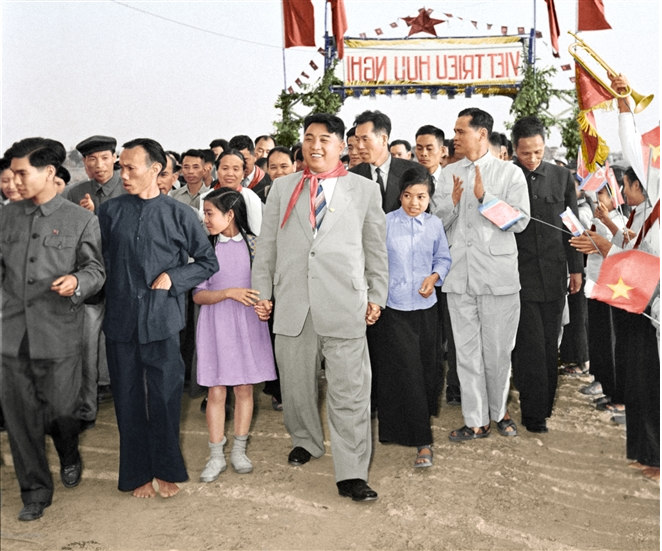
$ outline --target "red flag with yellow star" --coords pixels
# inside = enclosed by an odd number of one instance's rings
[[[659,257],[637,250],[632,250],[608,256],[604,259],[597,282],[591,291],[591,298],[607,303],[612,306],[634,313],[641,314],[646,308],[660,280],[660,261]]]

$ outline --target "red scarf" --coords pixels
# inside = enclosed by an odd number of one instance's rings
[[[301,179],[295,188],[290,199],[281,227],[283,228],[289,217],[303,189],[306,178],[310,180],[310,199],[309,197],[310,211],[309,218],[313,231],[316,225],[314,204],[319,184],[318,179],[323,179],[335,178],[349,174],[340,160],[335,168],[327,172],[315,174],[306,166]]]
[[[256,166],[254,168],[255,172],[253,180],[249,183],[248,188],[249,189],[251,189],[257,185],[263,178],[265,174],[263,170],[260,167]]]
[[[646,219],[642,228],[640,231],[634,246],[634,249],[638,249],[643,239],[647,234],[655,222],[659,220],[660,214],[660,203],[659,198],[656,204],[648,218]]]

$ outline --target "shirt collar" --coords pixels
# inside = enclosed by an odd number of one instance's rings
[[[546,174],[547,162],[543,160],[534,171],[530,171],[516,160],[514,164],[522,169],[526,178],[531,174],[535,174],[543,176]]]
[[[31,215],[39,209],[42,216],[48,216],[54,212],[62,205],[65,200],[58,194],[49,201],[43,204],[39,205],[34,204],[32,201],[25,201],[25,214]]]
[[[237,242],[244,240],[241,234],[242,233],[237,233],[235,236],[231,237],[224,236],[223,234],[218,234],[218,242],[223,243],[225,243],[231,240]]]
[[[420,214],[415,217],[412,217],[407,214],[401,206],[400,208],[395,211],[395,216],[399,221],[403,222],[416,221],[420,225],[422,225],[426,219],[430,216],[429,213],[424,212]]]
[[[375,168],[379,168],[382,173],[383,174],[388,173],[390,169],[391,159],[392,161],[392,156],[389,154],[386,160],[383,164],[378,166],[374,165],[370,165],[373,167],[373,172]]]
[[[120,171],[114,171],[113,176],[104,185],[100,184],[95,180],[93,180],[96,188],[95,191],[101,189],[102,193],[106,196],[110,195],[121,181],[120,175]]]
[[[469,160],[466,157],[460,161],[462,167],[468,167],[472,165],[476,165],[482,168],[482,167],[496,159],[488,150],[483,156],[479,158],[474,161]]]

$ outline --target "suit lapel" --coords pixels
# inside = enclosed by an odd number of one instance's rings
[[[347,176],[338,178],[328,210],[320,227],[316,238],[315,239],[315,244],[319,243],[332,229],[338,221],[351,202],[352,194],[351,192],[354,185],[351,179]]]
[[[402,167],[398,162],[398,158],[392,158],[390,169],[388,175],[386,191],[383,203],[383,208],[386,213],[396,209],[392,208],[397,205],[400,194],[399,190],[400,180],[403,172]]]

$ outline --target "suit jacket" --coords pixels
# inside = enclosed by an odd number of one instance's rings
[[[27,330],[31,359],[62,358],[82,354],[84,310],[82,306],[84,299],[98,291],[104,282],[105,274],[101,252],[101,240],[97,216],[57,195],[40,207],[27,200],[5,205],[0,216],[0,251],[2,258],[2,354],[17,358],[20,344]],[[66,274],[74,275],[78,281],[78,293],[71,297],[62,297],[50,289],[54,280]]]
[[[529,203],[525,178],[519,169],[510,163],[497,159],[488,152],[474,162],[464,159],[443,169],[434,196],[436,208],[435,212],[443,221],[447,234],[452,260],[451,268],[444,282],[442,290],[450,293],[478,295],[488,294],[505,295],[517,293],[520,289],[517,247],[515,235],[529,225]],[[475,165],[480,167],[485,193],[483,205],[494,199],[502,200],[526,215],[504,232],[479,212],[480,204],[474,193]],[[453,175],[458,176],[463,182],[464,190],[457,205],[452,203]]]
[[[251,190],[258,195],[263,204],[265,203],[272,184],[272,181],[269,175],[265,173],[263,177]]]
[[[366,334],[365,315],[368,301],[385,307],[388,289],[388,266],[385,239],[385,215],[381,208],[381,195],[377,184],[354,174],[339,177],[325,217],[315,238],[309,220],[309,182],[305,183],[303,190],[284,228],[280,227],[293,191],[302,176],[298,173],[275,180],[268,197],[261,232],[257,242],[251,285],[260,292],[260,299],[275,299],[274,333],[291,336],[300,334],[309,310],[317,334],[337,338],[360,338]]]
[[[513,163],[522,170],[526,178],[531,206],[531,217],[540,219],[560,229],[554,229],[533,220],[524,231],[516,235],[519,258],[519,271],[522,288],[520,296],[523,301],[547,302],[564,297],[567,292],[567,273],[583,273],[583,255],[569,244],[570,235],[559,230],[566,230],[559,215],[568,207],[578,216],[577,201],[573,176],[568,169],[543,161],[536,170],[529,172],[517,162]]]
[[[392,157],[386,185],[386,191],[382,199],[382,207],[385,213],[391,212],[400,208],[400,180],[404,172],[408,169],[417,166],[413,161]],[[369,163],[362,163],[349,170],[374,182]]]

